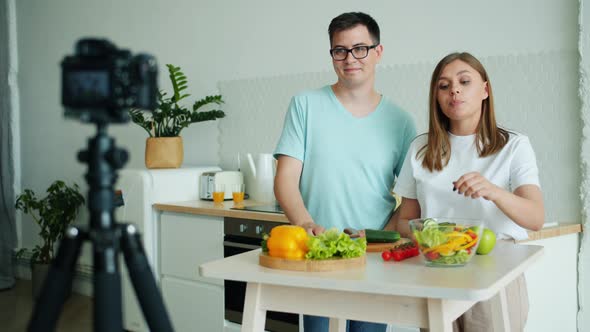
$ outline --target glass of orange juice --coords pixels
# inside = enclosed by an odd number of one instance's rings
[[[225,185],[223,184],[215,184],[215,188],[213,194],[213,199],[214,203],[218,204],[223,202],[224,201],[225,193]]]
[[[242,204],[244,200],[245,188],[245,184],[234,184],[236,185],[232,185],[232,194],[233,202],[236,204]]]

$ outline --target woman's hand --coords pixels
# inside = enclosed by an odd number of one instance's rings
[[[474,199],[481,197],[487,200],[494,202],[497,198],[499,194],[503,189],[490,182],[478,172],[470,172],[463,175],[457,180],[453,182],[453,190],[467,197],[470,197]]]

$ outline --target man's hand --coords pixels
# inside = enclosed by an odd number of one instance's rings
[[[324,232],[325,230],[325,228],[312,222],[308,222],[300,225],[299,226],[303,227],[307,232],[310,235],[318,235]]]
[[[344,233],[348,234],[350,237],[351,238],[366,237],[365,230],[357,230],[350,228],[345,228],[344,231]]]

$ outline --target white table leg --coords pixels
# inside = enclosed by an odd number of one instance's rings
[[[247,283],[242,325],[241,332],[264,332],[266,314],[266,310],[260,308],[261,300],[261,293],[262,285],[258,283]]]
[[[346,332],[346,319],[333,318],[329,318],[329,332]]]
[[[492,320],[492,326],[494,331],[510,332],[509,316],[508,313],[507,302],[505,288],[502,288],[495,296],[491,298]]]
[[[452,332],[452,322],[445,313],[445,309],[443,305],[443,300],[439,299],[435,299],[429,298],[427,303],[428,309],[429,332]]]

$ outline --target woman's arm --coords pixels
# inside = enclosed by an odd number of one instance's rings
[[[513,193],[503,190],[499,193],[494,202],[500,210],[516,223],[522,227],[530,230],[537,231],[543,227],[544,221],[544,206],[542,193],[539,187],[535,185],[522,185],[516,189]]]
[[[513,193],[501,188],[490,182],[478,172],[471,172],[461,176],[458,180],[453,183],[458,193],[476,199],[480,197],[493,202],[499,209],[518,225],[524,228],[535,231],[541,229],[544,223],[544,206],[542,193],[539,187],[535,185],[522,185],[515,189]]]

